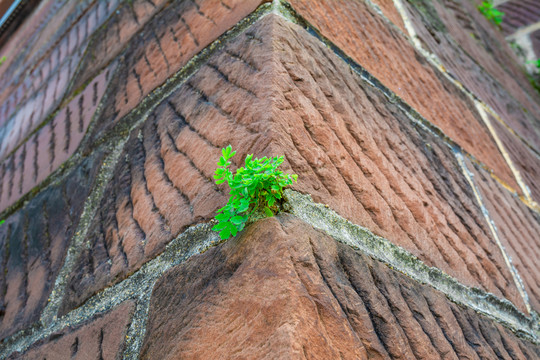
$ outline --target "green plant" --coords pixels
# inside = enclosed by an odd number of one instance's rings
[[[6,56],[2,56],[1,58],[0,56],[0,66],[3,65],[3,64],[6,60],[7,59]]]
[[[535,64],[535,67],[540,70],[540,59],[535,60],[527,61],[527,63],[530,63]]]
[[[297,180],[297,174],[285,174],[277,168],[285,161],[283,156],[271,158],[264,157],[259,159],[254,159],[252,154],[247,155],[245,162],[245,167],[239,167],[234,175],[229,168],[232,164],[230,160],[236,153],[230,145],[222,150],[222,155],[217,163],[214,177],[217,184],[227,182],[230,188],[230,197],[226,205],[217,211],[216,219],[218,223],[213,227],[213,231],[218,231],[221,239],[225,239],[235,235],[244,228],[251,215],[257,212],[262,212],[269,217],[273,216],[279,209],[279,204],[282,198],[283,188]]]
[[[500,11],[494,7],[494,6],[491,1],[483,1],[481,5],[478,6],[478,10],[490,21],[499,26],[502,22],[503,16],[505,15],[504,12]]]
[[[0,226],[2,226],[4,224],[5,220],[6,219],[2,219],[1,221],[0,219]]]

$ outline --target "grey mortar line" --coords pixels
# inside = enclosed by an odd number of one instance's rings
[[[461,168],[463,174],[472,189],[477,202],[481,209],[482,213],[496,243],[503,256],[506,265],[511,273],[516,287],[525,304],[527,311],[532,314],[528,295],[517,270],[512,263],[511,257],[507,253],[499,237],[497,227],[490,217],[489,212],[485,206],[480,192],[474,181],[474,175],[468,168],[460,151],[457,149],[454,153]]]
[[[479,114],[482,120],[488,129],[494,139],[499,150],[502,154],[524,195],[526,199],[525,204],[537,212],[540,212],[540,205],[533,200],[529,189],[507,152],[505,147],[499,139],[489,119],[484,113],[488,111],[495,119],[503,124],[517,139],[530,149],[533,149],[533,154],[538,158],[538,153],[525,141],[513,131],[496,111],[468,89],[448,72],[437,55],[427,50],[423,47],[414,27],[411,20],[408,15],[402,0],[393,0],[395,6],[403,21],[405,27],[408,33],[407,37],[411,42],[414,48],[442,75],[471,100],[477,109],[483,108],[484,112]]]
[[[85,201],[84,208],[77,227],[69,245],[64,262],[56,278],[54,286],[48,299],[48,302],[41,314],[40,322],[43,326],[47,326],[56,320],[58,310],[64,297],[64,290],[67,284],[68,279],[84,246],[89,244],[84,244],[84,240],[97,208],[103,196],[104,191],[112,176],[115,167],[123,149],[124,143],[128,140],[122,140],[116,144],[109,155],[104,160],[91,193],[89,195]]]
[[[151,291],[156,281],[169,269],[184,262],[192,256],[202,253],[208,249],[222,242],[217,233],[211,230],[215,222],[193,225],[169,243],[161,254],[143,265],[140,269],[116,285],[107,288],[90,298],[81,306],[41,328],[33,329],[29,334],[23,331],[0,344],[0,359],[5,358],[15,351],[23,352],[31,345],[36,342],[47,338],[56,332],[68,327],[74,328],[92,320],[96,315],[103,314],[114,308],[125,301],[132,300],[136,302],[136,308],[130,325],[128,329],[124,353],[125,358],[137,358],[146,330],[146,320],[150,301]]]
[[[370,230],[359,225],[354,224],[340,216],[326,205],[314,203],[310,195],[305,195],[288,189],[283,193],[286,200],[286,210],[315,228],[321,230],[335,239],[360,251],[402,273],[420,283],[428,285],[441,292],[454,302],[472,309],[502,324],[520,336],[534,343],[539,345],[540,326],[534,319],[528,317],[517,309],[515,305],[505,299],[501,299],[494,295],[474,287],[468,287],[439,269],[427,265],[411,253],[388,240],[374,234]]]

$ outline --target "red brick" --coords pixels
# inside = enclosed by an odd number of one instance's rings
[[[531,196],[534,201],[540,203],[540,155],[532,150],[517,137],[513,134],[509,132],[505,126],[490,116],[490,120],[505,149],[508,153],[514,165],[519,172],[525,184],[530,190]]]
[[[524,359],[540,357],[540,346],[519,338],[499,324],[469,308],[452,303],[446,296],[429,286],[423,285],[314,229],[290,215],[282,214],[274,218],[261,220],[248,228],[242,235],[192,258],[167,272],[153,289],[146,335],[140,354],[140,359],[204,359],[217,358],[240,359],[339,359],[404,358],[416,359],[457,358],[489,358]]]
[[[67,327],[52,335],[47,339],[34,344],[26,352],[11,354],[10,359],[25,359],[29,360],[33,359],[37,360],[46,359],[89,359],[93,358],[104,359],[118,359],[122,356],[123,346],[125,340],[125,336],[134,308],[133,302],[129,301],[124,303],[104,314],[88,320],[86,323],[76,327]]]
[[[295,9],[328,38],[384,84],[431,122],[441,128],[444,133],[484,163],[508,183],[517,188],[511,172],[473,106],[463,93],[446,80],[418,54],[408,40],[389,26],[363,2],[353,1],[320,1],[315,3],[302,0],[292,0],[292,4]]]

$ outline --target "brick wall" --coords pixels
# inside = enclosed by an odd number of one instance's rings
[[[217,0],[43,1],[0,48],[7,60],[0,67],[0,264],[0,359],[96,358],[326,358],[540,358],[540,265],[540,95],[531,86],[504,38],[510,28],[497,29],[478,12],[470,0],[369,1],[263,1]],[[258,156],[285,155],[284,170],[298,174],[298,181],[286,194],[285,211],[276,217],[255,222],[236,237],[223,243],[211,229],[216,210],[227,202],[228,188],[214,183],[213,172],[222,148],[230,144],[238,151],[234,165],[240,165],[247,154]],[[516,29],[533,18],[534,10],[521,18],[517,9],[511,15]]]

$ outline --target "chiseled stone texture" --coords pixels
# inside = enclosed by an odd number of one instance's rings
[[[452,359],[475,358],[530,359],[540,356],[540,347],[516,337],[507,329],[470,309],[456,305],[431,287],[420,284],[316,230],[291,215],[281,215],[256,222],[238,237],[207,251],[168,271],[158,282],[153,290],[146,336],[140,359],[205,359],[216,358],[239,359],[350,359],[387,358]]]
[[[96,77],[76,96],[65,106],[59,110],[55,116],[32,136],[19,146],[17,150],[3,160],[0,166],[0,212],[12,205],[21,197],[43,181],[75,152],[84,136],[105,91],[115,64],[113,64]],[[32,123],[20,124],[21,129],[32,127]]]
[[[77,166],[60,182],[49,186],[33,198],[23,207],[8,217],[4,224],[0,226],[0,270],[2,274],[0,278],[0,339],[3,339],[39,320],[40,314],[46,303],[64,259],[69,242],[77,226],[87,196],[102,157],[101,152],[97,152]]]
[[[491,106],[512,129],[540,152],[540,113],[539,96],[529,83],[510,49],[505,46],[504,39],[493,39],[495,31],[469,1],[449,0],[439,1],[424,0],[416,3],[419,9],[408,3],[413,23],[422,42],[427,49],[438,56],[447,70],[479,98]]]
[[[484,171],[469,162],[467,166],[474,174],[474,180],[479,190],[484,204],[489,213],[490,217],[493,221],[500,239],[523,282],[528,295],[531,306],[536,312],[540,314],[540,263],[537,259],[540,259],[540,215],[530,209],[518,198],[505,189]]]
[[[326,37],[364,68],[432,123],[441,128],[444,133],[469,152],[493,169],[498,176],[517,189],[517,185],[510,170],[470,100],[457,88],[446,79],[417,52],[407,38],[386,22],[363,1],[331,0],[312,1],[306,0],[291,0],[292,7],[309,21]]]
[[[198,53],[225,32],[257,8],[264,1],[258,0],[235,0],[231,1],[203,0],[201,1],[178,1],[170,2],[150,20],[142,28],[138,35],[131,38],[123,55],[124,60],[115,74],[117,81],[112,84],[112,96],[106,104],[102,120],[93,135],[93,139],[98,139],[105,135],[116,122],[141,102],[141,100],[157,87],[163,84],[168,78],[179,70]]]
[[[43,32],[51,31],[50,40],[43,45],[38,54],[26,54],[30,59],[13,62],[10,67],[1,77],[4,91],[0,95],[0,159],[2,159],[45,120],[62,101],[70,81],[74,75],[91,35],[117,6],[118,0],[75,3],[70,1],[55,14],[52,7],[49,22],[54,25],[44,27]],[[24,52],[17,55],[19,57],[25,56]]]
[[[89,320],[88,322],[75,328],[69,327],[51,335],[48,339],[35,343],[25,352],[21,354],[17,353],[12,354],[8,359],[11,360],[21,359],[28,360],[61,360],[75,359],[86,360],[91,359],[106,360],[121,359],[125,338],[131,315],[135,307],[133,302],[128,301],[113,309],[106,313]]]
[[[61,313],[67,312],[104,287],[119,281],[162,250],[166,243],[187,226],[213,217],[216,209],[226,204],[225,186],[214,187],[212,176],[221,148],[229,144],[240,151],[235,159],[237,165],[241,164],[246,154],[265,155],[286,154],[285,169],[300,175],[294,189],[312,194],[315,201],[327,204],[344,217],[409,250],[429,265],[437,267],[470,286],[475,286],[508,299],[524,310],[524,305],[498,247],[451,149],[439,139],[412,122],[377,90],[364,83],[345,63],[300,27],[271,14],[264,17],[208,60],[204,66],[157,108],[147,121],[132,133],[88,233],[89,248],[84,250],[70,278]]]

